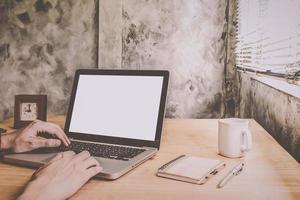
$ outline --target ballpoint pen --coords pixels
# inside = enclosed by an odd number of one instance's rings
[[[228,174],[226,174],[226,176],[222,178],[220,182],[218,183],[217,188],[221,188],[225,186],[228,181],[233,177],[239,175],[240,173],[243,169],[244,165],[243,161],[240,161],[233,169],[228,172]]]

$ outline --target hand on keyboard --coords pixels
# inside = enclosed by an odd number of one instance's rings
[[[62,144],[68,146],[70,142],[68,138],[61,128],[58,125],[38,120],[36,120],[26,127],[18,130],[10,134],[6,134],[2,139],[6,141],[2,147],[4,149],[9,149],[16,153],[20,153],[34,150],[35,149],[46,147],[56,147]],[[55,137],[50,138],[52,139],[41,137],[37,134],[41,132],[48,132]]]

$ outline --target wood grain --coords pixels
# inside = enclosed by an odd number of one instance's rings
[[[161,148],[158,154],[153,158],[122,177],[115,181],[109,181],[97,179],[90,180],[82,189],[75,194],[71,199],[87,199],[91,200],[98,199],[162,199],[166,200],[189,199],[300,199],[300,166],[256,121],[252,120],[250,124],[253,137],[253,149],[244,157],[245,165],[245,170],[238,176],[233,178],[224,188],[216,189],[217,182],[234,166],[238,159],[229,159],[218,155],[217,144],[217,131],[218,119],[166,119],[163,131]],[[161,178],[155,175],[156,171],[161,165],[181,154],[186,154],[226,160],[227,166],[222,171],[204,185],[197,185]],[[0,199],[14,199],[26,184],[34,170],[0,163]],[[50,116],[48,120],[63,126],[64,122],[64,116]],[[0,123],[0,127],[7,128],[12,127],[12,119]]]

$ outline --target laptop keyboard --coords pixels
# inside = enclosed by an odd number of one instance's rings
[[[62,151],[74,151],[75,153],[79,153],[83,151],[88,151],[91,155],[91,156],[121,160],[127,161],[141,153],[145,151],[145,149],[138,148],[134,148],[122,146],[106,145],[105,144],[89,143],[76,141],[72,141],[70,145],[68,147],[62,146],[55,148],[44,148],[36,150],[36,153],[50,153]]]
[[[85,150],[89,152],[92,156],[99,157],[115,159],[120,160],[129,160],[132,158],[145,151],[145,149],[120,146],[109,145],[92,143],[88,143],[76,141],[72,141],[70,145],[67,147],[64,146],[60,147],[60,150],[65,151],[71,150],[75,152],[76,153],[78,153]]]

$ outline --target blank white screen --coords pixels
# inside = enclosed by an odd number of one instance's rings
[[[79,77],[76,95],[74,103],[69,132],[85,133],[97,135],[136,139],[146,140],[151,141],[155,141],[156,128],[158,117],[161,93],[163,81],[163,77],[157,76],[129,76],[107,75],[80,75]]]

